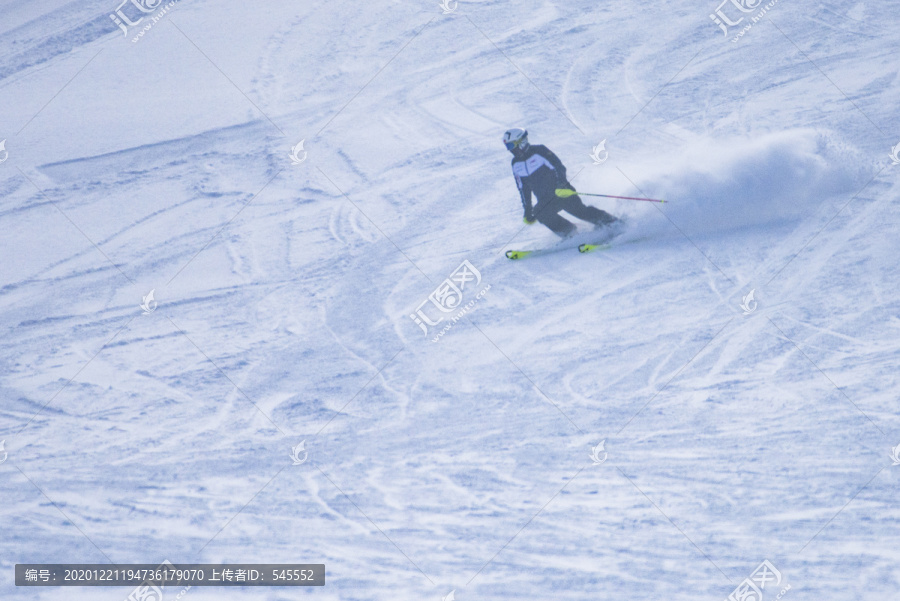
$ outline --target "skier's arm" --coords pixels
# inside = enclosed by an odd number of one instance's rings
[[[566,169],[560,159],[551,151],[543,145],[533,145],[536,154],[538,154],[547,160],[553,167],[556,173],[557,179],[557,187],[567,187],[568,185]]]
[[[519,176],[514,176],[519,190],[524,212],[524,220],[527,222],[534,222],[532,199],[532,192],[528,185],[523,182]]]

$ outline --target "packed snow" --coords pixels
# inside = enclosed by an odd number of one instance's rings
[[[726,599],[766,561],[778,578],[764,582],[763,599],[888,600],[900,596],[900,369],[900,267],[898,263],[900,160],[900,2],[745,0],[648,4],[531,0],[246,3],[234,0],[0,1],[0,468],[0,599],[39,600],[125,600],[130,587],[16,587],[13,566],[28,563],[323,563],[326,586],[169,589],[165,600],[271,600]],[[559,155],[578,191],[667,200],[665,204],[584,196],[584,201],[625,219],[628,229],[607,249],[581,255],[573,248],[511,262],[504,252],[552,247],[557,237],[541,224],[526,226],[501,135],[515,125]]]

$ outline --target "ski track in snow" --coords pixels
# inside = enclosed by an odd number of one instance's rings
[[[898,359],[897,174],[887,155],[899,130],[896,3],[780,2],[735,45],[708,20],[712,5],[611,6],[543,1],[460,3],[456,14],[407,1],[362,5],[272,3],[260,12],[236,2],[182,1],[135,45],[108,20],[115,4],[89,2],[7,7],[10,21],[0,28],[0,88],[9,107],[0,117],[11,158],[0,166],[3,265],[0,269],[0,435],[10,459],[0,464],[0,597],[14,599],[123,599],[128,588],[14,588],[13,565],[28,562],[325,562],[329,584],[316,590],[192,588],[183,599],[381,599],[437,599],[455,589],[458,600],[521,597],[723,599],[765,558],[779,568],[796,598],[890,599],[900,591],[900,522],[889,450],[900,443]],[[607,250],[581,256],[573,248],[515,263],[503,258],[507,248],[540,248],[556,241],[542,226],[525,228],[500,135],[520,123],[561,157],[578,189],[668,198],[666,206],[585,197],[586,201],[628,218],[629,230]],[[465,258],[480,271],[485,297],[435,344],[408,317]],[[610,160],[594,166],[588,153],[605,138]],[[304,440],[310,461],[293,467],[289,450]],[[289,150],[303,138],[309,159],[291,166]],[[592,466],[590,450],[603,439],[610,459]],[[159,305],[146,315],[137,304],[153,288]],[[745,316],[739,304],[751,289],[759,305]]]

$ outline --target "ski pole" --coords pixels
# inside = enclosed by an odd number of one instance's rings
[[[578,192],[571,189],[560,188],[556,190],[556,195],[561,198],[567,198],[577,194],[579,195],[601,197],[619,199],[623,199],[639,201],[643,201],[663,203],[667,202],[666,200],[632,197],[618,196],[601,194],[597,194]]]

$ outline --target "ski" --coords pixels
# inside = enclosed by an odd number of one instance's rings
[[[510,250],[506,251],[505,256],[511,260],[519,260],[527,258],[556,253],[562,251],[576,248],[581,254],[592,252],[598,250],[604,250],[611,247],[611,242],[621,234],[621,230],[612,232],[607,232],[607,236],[601,237],[598,241],[596,232],[582,234],[573,239],[565,240],[554,246],[545,248],[528,250]],[[583,241],[586,237],[592,241],[575,245],[575,243],[579,237]]]
[[[537,249],[535,250],[510,250],[506,251],[505,256],[511,260],[520,260],[529,257],[559,252],[560,249]],[[607,243],[593,244],[584,243],[578,246],[577,249],[582,254],[593,252],[599,250],[605,250],[611,248],[611,244]]]
[[[578,249],[581,254],[592,252],[596,250],[605,250],[611,248],[612,245],[608,243],[596,244],[586,244],[588,243],[579,245]]]

